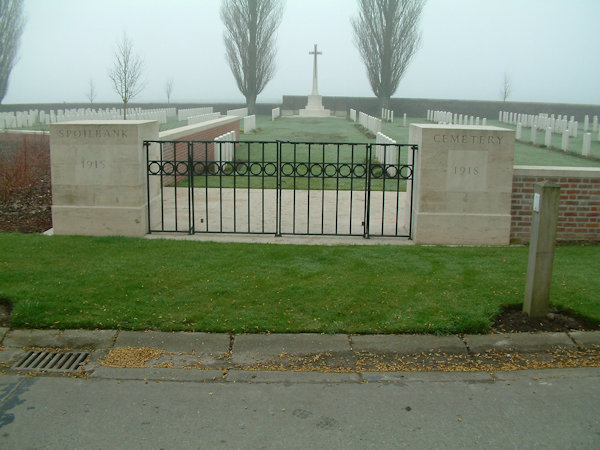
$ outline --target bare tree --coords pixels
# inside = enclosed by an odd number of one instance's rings
[[[368,78],[373,91],[379,100],[379,111],[383,108],[389,108],[390,97],[396,92],[400,81],[420,45],[421,37],[418,27],[425,0],[359,0],[359,16],[351,20],[354,32],[354,40],[367,71]]]
[[[283,5],[277,0],[224,0],[220,12],[221,18],[225,26],[224,38],[227,59],[240,91],[245,96],[249,114],[255,114],[256,99],[273,76],[275,71],[275,33],[281,21],[283,13]]]
[[[503,100],[503,102],[506,102],[507,98],[511,95],[512,88],[511,81],[509,76],[505,71],[503,80],[502,87],[500,91],[500,95]]]
[[[5,97],[8,87],[8,83],[11,72],[16,62],[18,49],[22,33],[24,28],[23,7],[23,0],[0,0],[0,104]]]
[[[173,80],[172,78],[166,81],[165,90],[167,98],[167,103],[170,104],[170,100],[173,89]]]
[[[86,94],[86,95],[90,102],[90,105],[93,105],[95,99],[97,94],[94,82],[91,78],[89,81],[88,90]]]
[[[117,46],[114,55],[114,67],[109,73],[109,77],[113,84],[114,89],[121,99],[124,106],[123,118],[126,120],[127,104],[143,90],[144,86],[141,76],[142,76],[143,62],[139,56],[133,53],[133,45],[124,31],[121,39],[117,42]]]

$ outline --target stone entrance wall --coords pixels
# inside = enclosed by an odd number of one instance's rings
[[[510,242],[511,204],[514,152],[514,132],[505,128],[476,126],[411,124],[408,143],[420,146],[416,156],[414,186],[413,238],[417,244],[485,245],[506,245]]]
[[[156,140],[158,136],[158,121],[117,120],[113,121],[77,121],[50,125],[51,168],[53,201],[52,212],[53,229],[55,234],[144,236],[147,232],[147,199],[144,140]]]

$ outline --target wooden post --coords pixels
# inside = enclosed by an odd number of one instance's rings
[[[535,185],[534,192],[533,214],[532,221],[527,278],[523,311],[531,317],[543,317],[547,314],[548,310],[556,234],[560,193],[560,186],[550,182],[546,181]]]

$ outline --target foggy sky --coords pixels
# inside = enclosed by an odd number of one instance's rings
[[[173,78],[172,102],[244,102],[226,61],[222,23],[219,16],[221,0],[25,0],[26,27],[22,37],[18,61],[11,75],[8,92],[2,103],[87,102],[88,81],[94,80],[97,92],[96,102],[118,102],[119,98],[112,88],[108,77],[116,42],[125,30],[144,62],[145,89],[134,102],[166,102],[165,83]],[[421,19],[422,46],[404,76],[394,97],[499,100],[504,72],[509,75],[512,85],[510,100],[600,104],[600,34],[598,28],[600,0],[428,0]],[[353,42],[350,18],[356,16],[356,0],[287,0],[282,23],[278,30],[277,73],[258,98],[258,102],[280,102],[282,95],[308,95],[312,87],[312,58],[308,53],[316,42],[323,54],[318,61],[320,95],[373,96],[364,68]]]

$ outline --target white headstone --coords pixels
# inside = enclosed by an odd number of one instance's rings
[[[569,130],[564,130],[562,136],[562,145],[561,147],[563,151],[567,151],[568,150],[569,138]]]
[[[583,142],[582,155],[584,156],[588,156],[590,155],[591,143],[591,133],[585,133],[583,136]]]
[[[407,115],[405,112],[403,115],[403,126],[406,127],[407,123]]]
[[[585,115],[584,120],[583,131],[586,132],[588,131],[589,127],[589,116],[587,115]]]
[[[515,139],[517,140],[521,140],[522,134],[522,124],[520,123],[518,123],[516,128],[516,132]]]
[[[545,136],[545,146],[548,148],[550,148],[552,143],[552,129],[551,127],[547,127],[546,129]]]
[[[536,144],[537,127],[532,127],[531,130],[531,142],[532,144]]]
[[[593,119],[592,125],[592,129],[594,132],[598,131],[598,116],[594,116]]]
[[[482,126],[487,126],[487,118],[483,118],[482,122]]]

